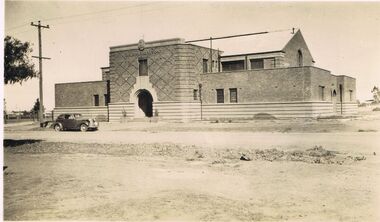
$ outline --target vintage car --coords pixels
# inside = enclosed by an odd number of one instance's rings
[[[87,131],[88,130],[97,130],[99,125],[97,121],[95,119],[82,117],[82,115],[77,113],[65,113],[67,114],[63,114],[59,115],[53,125],[53,127],[55,131],[68,130],[79,130],[83,132]]]

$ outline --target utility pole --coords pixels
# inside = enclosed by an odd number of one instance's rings
[[[35,23],[31,22],[31,26],[34,26],[38,28],[38,32],[39,48],[39,56],[31,56],[39,59],[39,103],[40,101],[39,110],[39,115],[40,127],[43,127],[43,114],[44,110],[43,105],[43,85],[42,66],[42,59],[49,59],[51,58],[43,57],[42,56],[42,49],[41,32],[41,28],[45,28],[49,29],[49,25],[43,26],[39,20],[38,23],[39,24],[33,24]]]

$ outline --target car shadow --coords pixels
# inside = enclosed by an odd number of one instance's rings
[[[41,142],[42,140],[25,139],[18,140],[8,139],[4,139],[3,142],[4,147],[13,147],[20,146],[26,144],[31,144]]]

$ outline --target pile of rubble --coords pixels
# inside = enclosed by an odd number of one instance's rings
[[[321,146],[315,146],[314,148],[303,151],[296,150],[294,151],[284,151],[275,149],[257,150],[248,151],[245,153],[241,153],[240,160],[250,161],[251,160],[279,161],[296,161],[309,163],[320,164],[340,164],[357,161],[361,161],[366,159],[365,156],[355,156],[357,157],[342,154],[336,151],[330,151],[325,149]]]

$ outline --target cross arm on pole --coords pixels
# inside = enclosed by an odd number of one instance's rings
[[[48,28],[49,29],[50,28],[49,25],[47,25],[45,26],[40,24],[40,21],[38,21],[38,24],[36,24],[33,22],[31,22],[31,26],[41,27],[44,28]]]
[[[37,58],[40,59],[38,58],[45,59],[49,59],[50,60],[52,58],[46,57],[42,57],[36,56],[32,56],[33,58]]]

